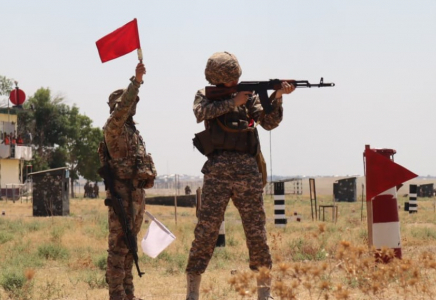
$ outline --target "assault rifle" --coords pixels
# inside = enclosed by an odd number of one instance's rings
[[[241,81],[238,85],[231,87],[226,87],[222,85],[214,86],[207,86],[205,89],[207,98],[212,100],[216,100],[229,95],[233,93],[244,91],[254,92],[258,94],[263,108],[265,113],[269,114],[273,109],[269,99],[267,91],[270,90],[277,90],[281,89],[282,82],[287,82],[292,85],[296,88],[327,87],[332,87],[336,85],[333,83],[324,83],[322,76],[319,84],[312,84],[305,80],[288,80],[272,79],[268,81]]]
[[[107,190],[109,189],[112,199],[105,199],[105,206],[111,206],[118,217],[123,229],[124,235],[124,239],[127,247],[133,256],[136,267],[139,277],[146,273],[140,271],[137,252],[138,251],[137,242],[135,237],[132,232],[130,228],[124,207],[122,198],[119,196],[115,190],[111,171],[109,166],[107,163],[102,167],[98,169],[99,175],[103,178]]]

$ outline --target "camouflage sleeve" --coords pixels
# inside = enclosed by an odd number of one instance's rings
[[[139,92],[140,83],[137,82],[133,76],[130,80],[131,82],[124,93],[123,93],[121,97],[121,101],[116,107],[108,119],[104,128],[109,131],[113,134],[122,131],[123,125],[126,121],[130,115],[130,111],[132,107],[135,103]]]
[[[277,127],[283,119],[283,115],[282,98],[275,98],[275,91],[270,97],[273,108],[272,112],[268,114],[264,114],[258,94],[254,96],[254,101],[252,106],[248,108],[249,110],[249,116],[258,122],[260,118],[260,125],[266,130],[271,130]]]
[[[193,108],[193,110],[197,120],[197,124],[205,120],[212,119],[220,116],[233,110],[235,106],[232,98],[224,100],[216,101],[212,101],[206,98],[204,89],[198,91],[195,97]]]

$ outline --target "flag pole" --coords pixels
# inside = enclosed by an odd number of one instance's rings
[[[143,57],[142,51],[141,48],[138,48],[137,50],[138,58],[140,62],[141,63],[142,63]]]

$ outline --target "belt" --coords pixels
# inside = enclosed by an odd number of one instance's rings
[[[137,188],[143,188],[145,185],[145,180],[131,179],[115,179],[118,181],[124,184],[125,185],[131,187],[133,191],[134,190]]]

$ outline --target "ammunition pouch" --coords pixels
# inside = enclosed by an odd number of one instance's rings
[[[142,157],[137,159],[136,162],[136,167],[137,169],[135,179],[139,180],[138,181],[138,185],[137,187],[146,189],[151,188],[154,186],[154,181],[157,175],[157,174],[154,163],[152,157],[150,153],[149,153],[147,154],[146,154]]]
[[[121,180],[128,180],[135,179],[138,181],[138,185],[134,187],[147,189],[153,187],[155,178],[157,175],[154,163],[151,154],[146,154],[142,157],[125,158],[113,159],[109,160],[110,167],[114,174],[114,177]]]
[[[211,138],[210,131],[206,129],[206,130],[203,131],[196,134],[193,140],[194,145],[203,155],[207,156],[213,152],[214,150],[213,144],[211,142]]]
[[[228,150],[249,153],[255,156],[258,154],[260,147],[258,135],[256,128],[236,129],[227,127],[217,118],[210,121],[210,127],[199,133],[195,134],[193,141],[194,146],[203,154],[207,156],[217,150]]]

